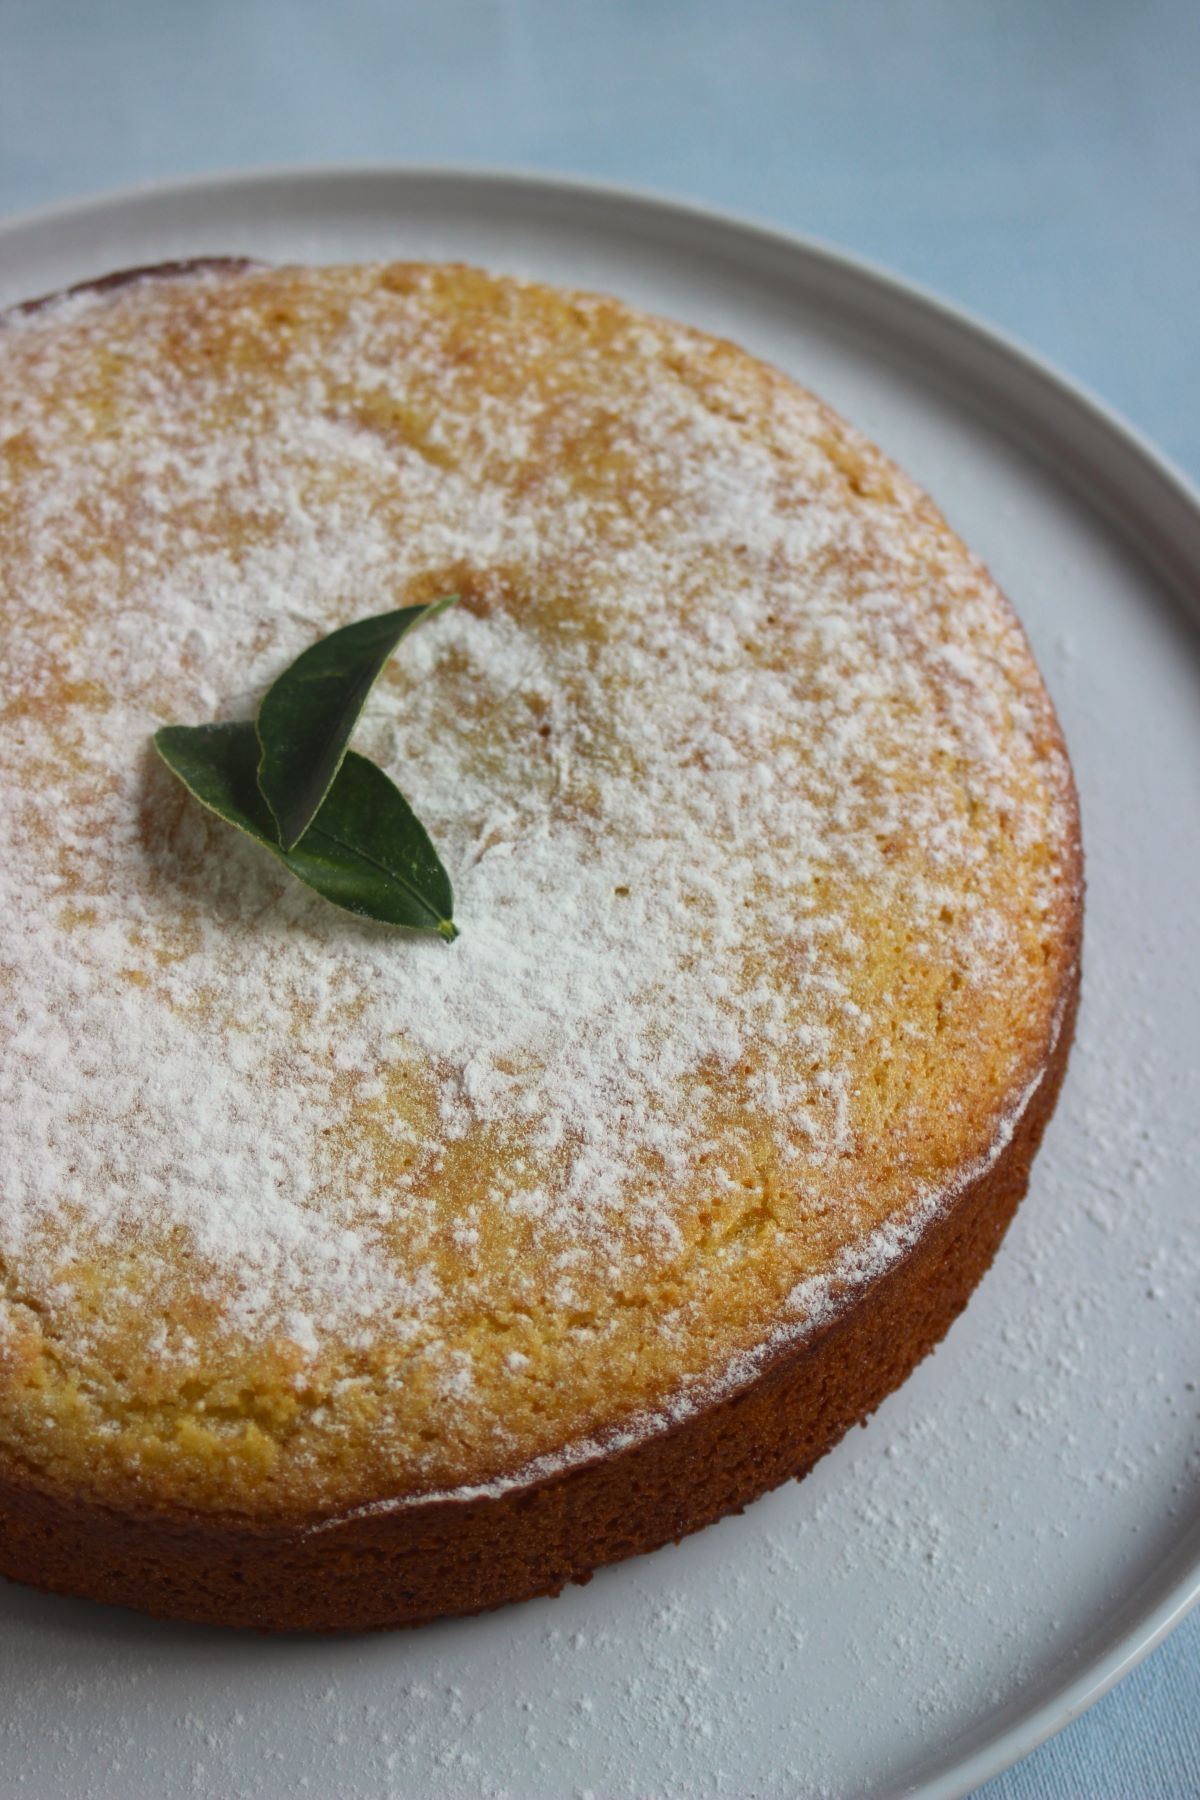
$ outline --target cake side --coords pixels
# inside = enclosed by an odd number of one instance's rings
[[[588,1438],[650,1418],[669,1439],[681,1395],[710,1395],[775,1333],[816,1346],[957,1202],[949,1199],[1047,1062],[1056,1013],[1075,979],[1080,893],[1077,813],[1061,736],[1018,626],[987,576],[907,479],[819,402],[734,348],[606,301],[453,269],[215,272],[48,309],[2,342],[8,815],[6,1123],[13,1175],[0,1206],[0,1454],[22,1482],[125,1517],[232,1511],[284,1533],[361,1505],[509,1481]],[[129,752],[166,718],[201,718],[260,688],[287,655],[344,617],[454,589],[461,615],[389,676],[371,744],[453,842],[466,931],[449,955],[324,917]],[[881,1264],[846,1278],[870,1243]]]

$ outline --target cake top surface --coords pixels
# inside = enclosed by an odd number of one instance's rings
[[[1074,793],[1056,722],[1019,627],[994,585],[909,480],[815,398],[734,347],[608,301],[451,267],[205,270],[69,296],[13,319],[0,334],[0,987],[0,1455],[111,1497],[296,1515],[512,1481],[680,1415],[834,1315],[1000,1147],[1044,1065],[1073,956],[1079,873]],[[404,641],[354,740],[390,772],[428,826],[455,883],[456,943],[357,922],[292,881],[271,857],[202,810],[151,753],[157,726],[245,716],[291,658],[337,624],[455,591],[460,605]]]

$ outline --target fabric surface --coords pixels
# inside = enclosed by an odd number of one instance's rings
[[[378,0],[227,0],[163,5],[160,1],[0,0],[0,212],[136,181],[245,165],[353,160],[493,163],[571,171],[657,189],[761,217],[871,257],[969,307],[1084,381],[1200,479],[1200,342],[1196,305],[1200,274],[1200,13],[1193,0],[1147,0],[1135,8],[1091,1],[842,0],[813,5],[705,0],[444,0],[433,6]],[[1039,1751],[982,1790],[990,1800],[1200,1795],[1200,1614],[1195,1614],[1112,1694]]]

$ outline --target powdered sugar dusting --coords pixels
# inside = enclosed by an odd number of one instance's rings
[[[436,1500],[494,1498],[608,1454],[634,1447],[666,1423],[679,1424],[719,1399],[750,1384],[781,1351],[819,1326],[831,1322],[850,1296],[870,1283],[917,1243],[923,1229],[959,1191],[990,1169],[1006,1147],[1042,1081],[1040,1072],[1028,1085],[1002,1123],[988,1152],[962,1170],[955,1183],[922,1192],[915,1207],[899,1221],[889,1221],[860,1242],[843,1250],[831,1270],[799,1281],[787,1298],[785,1315],[753,1349],[734,1355],[716,1375],[684,1385],[661,1411],[638,1416],[601,1436],[579,1440],[487,1482],[462,1483],[447,1491],[425,1491],[415,1496],[378,1501],[354,1510],[361,1515],[390,1511],[399,1506]],[[461,1363],[451,1378],[450,1387],[461,1399],[465,1388]],[[316,1533],[344,1523],[343,1514],[314,1528]],[[1054,1020],[1053,1043],[1057,1042],[1062,1022],[1061,1011]]]
[[[284,1338],[301,1360],[385,1337],[467,1415],[479,1395],[462,1326],[489,1312],[596,1321],[594,1297],[615,1282],[674,1283],[657,1417],[712,1381],[704,1340],[703,1212],[733,1221],[716,1263],[744,1254],[743,1193],[754,1187],[765,1230],[792,1235],[796,1273],[770,1302],[780,1331],[811,1327],[835,1293],[881,1269],[947,1190],[920,1158],[922,1085],[935,1030],[952,1043],[1040,1004],[1041,944],[1071,859],[1069,783],[1019,632],[988,579],[945,535],[917,494],[807,397],[681,330],[625,319],[615,357],[590,300],[547,314],[512,285],[497,308],[445,325],[436,274],[383,285],[369,273],[287,278],[269,379],[244,353],[262,345],[270,276],[191,282],[182,316],[170,289],[143,286],[30,315],[0,341],[7,734],[0,862],[9,1028],[3,1067],[5,1174],[0,1251],[17,1278],[0,1309],[67,1307],[77,1260],[149,1246],[151,1318],[166,1304],[179,1233],[213,1329],[252,1341]],[[145,748],[159,723],[246,715],[283,663],[335,623],[454,588],[462,604],[406,641],[358,739],[410,796],[452,871],[460,941],[408,941],[333,913],[187,800]],[[878,1099],[860,1084],[884,1033],[889,1078]],[[471,342],[488,350],[500,378],[470,371]],[[747,1314],[743,1358],[773,1339]],[[191,1340],[171,1329],[160,1354],[187,1360]],[[1009,1100],[1024,1085],[1017,1061],[996,1077]],[[881,1181],[871,1130],[895,1145]],[[115,1288],[112,1318],[145,1301]],[[521,1342],[502,1364],[519,1390]]]

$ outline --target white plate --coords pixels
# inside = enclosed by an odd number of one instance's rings
[[[355,170],[224,178],[56,210],[0,228],[0,302],[118,267],[198,252],[241,251],[270,258],[455,257],[604,290],[735,337],[825,394],[923,481],[1016,602],[1058,702],[1080,782],[1090,877],[1084,1010],[1067,1086],[1021,1212],[993,1271],[939,1352],[812,1476],[682,1545],[606,1572],[560,1598],[403,1636],[279,1641],[158,1625],[131,1615],[7,1588],[0,1592],[0,1790],[93,1796],[378,1795],[771,1795],[966,1792],[1076,1715],[1158,1640],[1200,1594],[1197,1247],[1200,778],[1200,504],[1148,448],[1063,380],[965,318],[829,250],[647,198],[532,178],[462,173]]]

